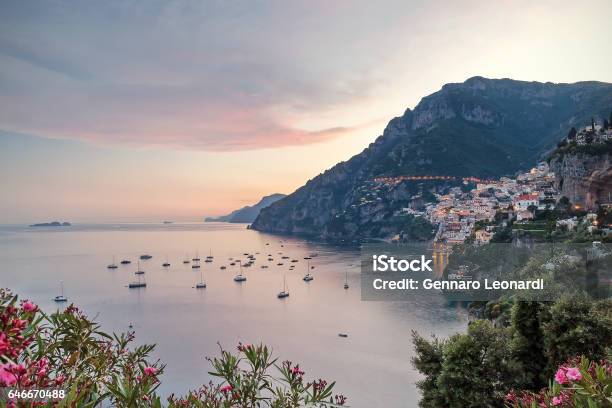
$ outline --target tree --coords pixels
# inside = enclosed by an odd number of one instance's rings
[[[594,132],[595,132],[595,124],[593,116],[591,119],[591,131]]]
[[[577,132],[576,128],[574,127],[572,127],[569,132],[567,138],[570,140],[574,140],[576,136]]]
[[[608,129],[610,126],[610,124],[607,119],[604,119],[603,125],[603,129]]]
[[[606,357],[606,349],[610,346],[609,341],[612,337],[612,300],[606,300],[599,302],[594,302],[583,296],[574,296],[561,299],[548,308],[541,316],[541,329],[544,334],[544,343],[548,364],[547,374],[551,375],[553,370],[558,366],[571,358],[578,356],[585,356],[594,360],[599,360]]]
[[[513,337],[512,347],[514,356],[522,365],[525,378],[524,388],[536,391],[547,385],[546,381],[545,370],[547,363],[544,347],[543,334],[540,325],[540,315],[542,311],[542,304],[538,302],[517,301],[512,308],[512,325],[515,330]]]
[[[433,336],[432,341],[428,341],[422,337],[414,330],[412,333],[412,340],[415,347],[416,357],[413,357],[412,362],[415,368],[426,377],[415,384],[421,392],[422,397],[419,405],[422,407],[441,407],[446,406],[445,400],[437,386],[437,379],[442,369],[443,357],[443,350],[444,342]]]

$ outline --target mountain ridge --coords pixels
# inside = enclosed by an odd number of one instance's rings
[[[206,217],[204,222],[218,222],[241,223],[250,223],[254,221],[259,214],[260,210],[285,197],[285,194],[275,193],[263,197],[255,204],[251,206],[245,206],[226,215],[218,217]]]
[[[461,83],[446,84],[440,90],[422,98],[414,109],[406,109],[403,115],[390,120],[383,133],[362,152],[314,177],[291,194],[263,210],[252,225],[253,229],[270,232],[311,234],[326,238],[352,239],[377,236],[376,228],[363,231],[363,225],[391,218],[389,211],[396,209],[393,204],[370,210],[375,216],[360,213],[350,214],[351,219],[338,229],[333,226],[337,219],[345,216],[359,198],[359,187],[368,180],[382,176],[413,175],[428,175],[494,177],[513,174],[532,165],[564,135],[571,126],[579,126],[592,116],[605,115],[612,104],[612,84],[594,81],[586,81],[570,84],[560,84],[484,78],[476,75]],[[387,227],[385,233],[399,232]]]

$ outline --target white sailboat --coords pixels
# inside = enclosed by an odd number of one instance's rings
[[[242,274],[242,264],[239,260],[240,271],[239,274],[238,274],[234,277],[234,281],[238,282],[242,282],[247,280],[246,276]]]
[[[188,256],[187,254],[184,260],[183,259],[183,264],[189,264],[191,261]]]
[[[63,281],[60,281],[60,295],[56,296],[55,296],[53,300],[56,302],[66,302],[68,299],[64,296],[64,292]]]
[[[201,261],[200,260],[200,258],[198,253],[196,250],[196,255],[193,259],[192,257],[192,261],[197,262]]]
[[[288,297],[289,296],[289,292],[286,285],[286,274],[284,274],[283,277],[283,290],[277,294],[277,296],[279,299]]]
[[[168,258],[166,255],[166,261],[161,265],[164,267],[170,267],[171,265],[168,260]]]
[[[348,289],[349,288],[348,281],[348,271],[345,271],[345,278],[344,289]]]
[[[145,272],[144,271],[140,269],[140,264],[138,260],[137,267],[137,271],[135,271],[135,275],[143,275]]]
[[[310,273],[310,265],[308,260],[307,267],[307,273],[303,278],[303,279],[305,282],[309,282],[313,280],[314,278]]]

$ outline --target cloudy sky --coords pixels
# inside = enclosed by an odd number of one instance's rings
[[[122,1],[4,0],[0,4],[0,218],[0,223],[43,221],[56,218],[74,221],[134,221],[167,219],[195,219],[224,212],[256,201],[264,194],[293,191],[311,177],[358,152],[382,132],[387,121],[449,82],[460,82],[474,75],[557,82],[592,80],[612,82],[611,26],[612,3],[608,1],[411,1],[405,0],[203,1],[126,0]]]

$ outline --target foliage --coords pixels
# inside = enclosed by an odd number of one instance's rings
[[[490,322],[482,320],[471,323],[466,334],[457,334],[442,342],[436,339],[432,342],[428,342],[417,334],[412,334],[417,356],[412,360],[415,367],[425,375],[426,379],[416,384],[424,394],[419,406],[426,407],[484,407],[499,406],[508,391],[519,384],[520,367],[512,357],[507,344],[510,339],[510,329],[496,328]]]
[[[549,387],[537,393],[529,391],[511,391],[506,398],[507,406],[514,408],[563,407],[587,407],[591,408],[602,407],[612,407],[612,363],[608,360],[602,360],[598,362],[593,362],[583,357],[579,359],[575,358],[560,366],[555,373],[555,380],[551,382]]]
[[[48,316],[30,301],[21,301],[8,290],[0,290],[0,387],[10,387],[18,389],[43,388],[59,388],[67,391],[65,399],[41,403],[46,406],[77,407],[100,407],[104,406],[162,408],[162,401],[156,390],[160,383],[158,378],[165,366],[159,362],[151,362],[148,357],[154,349],[153,345],[130,347],[135,334],[110,335],[100,330],[100,326],[72,305]],[[302,407],[333,407],[345,405],[346,397],[332,394],[334,384],[321,379],[308,382],[304,381],[304,373],[299,366],[287,361],[278,365],[269,348],[263,345],[255,346],[239,344],[237,355],[221,349],[221,357],[209,359],[213,367],[212,375],[223,380],[219,385],[211,383],[183,397],[170,396],[167,407]],[[277,368],[278,376],[270,374],[271,368]],[[22,400],[19,406],[31,406]]]

